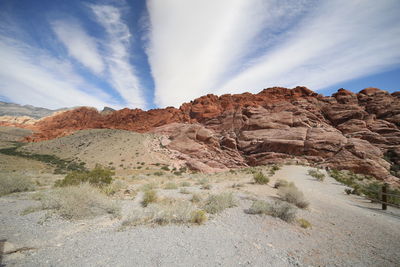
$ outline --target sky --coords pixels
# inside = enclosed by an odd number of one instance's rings
[[[118,109],[126,107],[148,109],[172,106],[178,107],[183,103],[209,93],[220,95],[248,92],[257,93],[265,88],[276,86],[291,88],[298,86],[305,86],[324,95],[329,95],[341,88],[357,92],[367,87],[376,87],[392,92],[400,90],[400,0],[320,0],[142,0],[62,0],[0,0],[0,101],[27,104],[54,109],[63,107],[92,106],[101,109],[106,106]]]

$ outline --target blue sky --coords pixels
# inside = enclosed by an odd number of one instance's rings
[[[321,1],[311,0],[162,0],[135,1],[113,0],[98,1],[68,0],[0,0],[0,100],[24,104],[53,108],[88,105],[100,108],[107,106],[118,108],[126,107],[147,109],[170,106],[178,107],[181,103],[209,93],[219,94],[249,92],[256,93],[267,87],[282,86],[291,88],[300,85],[327,95],[342,87],[356,92],[371,85],[391,92],[400,90],[400,0],[373,1],[369,0],[350,1],[340,0]]]

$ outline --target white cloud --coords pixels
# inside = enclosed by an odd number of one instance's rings
[[[122,18],[121,10],[113,6],[105,5],[90,5],[90,7],[96,16],[96,20],[103,26],[107,34],[106,47],[106,53],[104,59],[109,69],[111,83],[113,86],[127,103],[129,106],[137,108],[145,108],[146,104],[138,77],[136,75],[134,67],[130,63],[131,34],[128,27],[124,22]]]
[[[348,80],[385,70],[400,63],[400,22],[397,18],[400,5],[398,1],[337,1],[326,1],[306,17],[302,23],[295,28],[292,34],[288,34],[287,38],[276,48],[268,51],[250,67],[224,84],[217,93],[240,92],[249,87],[254,91],[258,91],[263,88],[271,86],[281,86],[292,87],[298,85],[305,85],[313,89],[321,89]]]
[[[98,75],[102,73],[104,69],[104,64],[102,58],[99,53],[97,44],[95,39],[88,35],[82,27],[76,22],[71,20],[67,21],[63,20],[59,20],[52,23],[52,27],[60,41],[64,44],[68,51],[71,56],[88,68],[93,72]]]
[[[255,92],[270,86],[288,86],[305,85],[313,89],[319,89],[343,81],[378,72],[400,63],[399,56],[400,27],[397,13],[399,9],[399,2],[395,0],[375,1],[370,0],[356,1],[333,0],[329,1],[302,1],[248,0],[192,1],[178,0],[164,1],[148,0],[150,28],[148,54],[155,85],[155,102],[161,106],[173,105],[178,106],[181,102],[190,100],[207,93],[228,93],[248,91]]]
[[[58,59],[53,57],[44,51],[28,45],[20,41],[0,36],[0,77],[0,94],[14,102],[49,108],[54,108],[80,106],[93,106],[100,109],[105,106],[118,107],[109,95],[88,84],[80,75],[75,72],[71,63],[67,61]]]

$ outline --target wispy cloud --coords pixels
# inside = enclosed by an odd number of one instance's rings
[[[87,105],[99,108],[106,106],[119,107],[113,100],[111,96],[99,90],[88,83],[77,73],[74,70],[73,66],[69,61],[57,59],[44,50],[35,48],[20,41],[0,36],[0,67],[0,85],[1,95],[18,103],[29,104],[50,108],[70,107],[74,106]]]
[[[345,1],[341,0],[323,1],[263,1],[253,0],[243,1],[237,0],[217,1],[162,1],[148,0],[148,6],[150,25],[150,45],[148,49],[149,59],[155,83],[155,102],[161,106],[176,105],[207,93],[228,93],[248,91],[256,92],[265,87],[278,85],[290,87],[298,85],[306,85],[313,89],[319,89],[346,80],[381,71],[400,63],[399,34],[400,27],[397,13],[399,9],[399,2],[394,0],[377,1]]]
[[[298,85],[305,85],[313,89],[321,89],[341,82],[384,70],[400,63],[400,20],[397,19],[400,8],[400,2],[387,0],[378,2],[374,1],[325,1],[317,7],[297,26],[286,37],[275,49],[266,51],[264,55],[254,62],[243,72],[229,80],[221,88],[217,93],[239,92],[249,88],[256,90],[270,86],[283,86],[292,87]]]
[[[73,20],[58,20],[53,22],[52,23],[52,27],[60,41],[64,44],[68,51],[70,55],[89,69],[96,74],[101,74],[104,70],[104,64],[101,56],[99,52],[96,40],[87,34],[81,25],[77,21]]]
[[[123,20],[121,10],[116,7],[108,5],[90,5],[90,7],[96,16],[96,20],[103,26],[107,34],[106,47],[106,54],[104,55],[104,59],[108,67],[111,82],[113,86],[127,103],[132,107],[145,108],[146,104],[138,77],[136,75],[134,67],[130,62],[131,34],[127,25]]]

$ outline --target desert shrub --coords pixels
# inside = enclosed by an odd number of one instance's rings
[[[192,213],[191,222],[194,223],[199,224],[203,224],[208,218],[206,212],[203,210],[197,210],[193,212]]]
[[[148,190],[144,192],[143,196],[142,205],[144,207],[146,207],[150,204],[148,203],[152,203],[156,201],[157,201],[157,192],[154,190]]]
[[[352,193],[352,189],[348,188],[347,188],[344,190],[347,195],[350,195]]]
[[[258,173],[254,173],[253,176],[255,183],[260,184],[267,184],[269,182],[269,178],[261,172],[256,172]]]
[[[286,180],[280,179],[278,179],[275,184],[274,187],[275,188],[277,188],[285,186],[289,186],[290,183]]]
[[[309,175],[315,178],[319,181],[323,181],[325,177],[325,173],[324,175],[321,171],[317,170],[311,169],[308,171],[308,175]]]
[[[170,170],[168,166],[162,166],[161,169],[167,171],[169,171]]]
[[[186,181],[185,182],[181,182],[180,185],[182,187],[190,187],[191,185],[191,183]]]
[[[58,188],[47,194],[41,199],[42,209],[51,210],[55,212],[65,219],[81,219],[94,217],[99,215],[110,214],[115,216],[119,215],[120,207],[114,202],[102,194],[98,189],[93,187],[88,184],[82,184],[75,186],[68,186],[64,188]]]
[[[206,190],[210,190],[212,187],[212,185],[210,184],[205,184],[201,186],[201,189]]]
[[[302,218],[298,219],[297,221],[302,228],[307,228],[311,227],[311,223],[308,221]]]
[[[285,201],[293,204],[300,208],[306,208],[309,206],[309,202],[305,199],[304,195],[293,183],[292,185],[286,186],[282,186],[278,188],[278,194],[281,198],[281,199]]]
[[[185,188],[181,188],[179,192],[182,194],[190,194],[190,191]]]
[[[160,171],[159,171],[152,173],[156,176],[162,176],[164,173]]]
[[[174,171],[173,174],[177,176],[181,176],[182,174],[182,172],[180,171]]]
[[[280,167],[277,165],[273,165],[271,168],[271,170],[275,172],[276,171],[280,170]]]
[[[177,183],[170,182],[168,183],[164,186],[164,189],[171,190],[176,189],[179,187],[175,184]]]
[[[268,202],[261,200],[257,200],[253,202],[251,207],[245,211],[247,212],[245,213],[252,214],[268,214],[269,208],[270,208],[270,204]]]
[[[206,201],[205,205],[204,206],[204,210],[211,214],[216,214],[224,210],[224,209],[231,208],[237,206],[236,201],[232,193],[220,193],[222,194],[214,195],[210,195]]]
[[[277,217],[287,222],[291,222],[295,220],[296,214],[296,208],[292,205],[291,204],[280,201],[276,201],[271,204],[271,205],[269,209],[268,214],[274,217]]]
[[[242,183],[234,183],[233,185],[232,183],[232,188],[238,188],[238,189],[242,187],[244,187],[246,186]]]
[[[203,185],[208,184],[209,183],[209,179],[208,179],[204,177],[205,178],[202,178],[198,180],[198,184]]]
[[[145,184],[140,187],[141,192],[142,191],[146,191],[158,188],[158,185],[156,183],[152,182],[152,183]]]
[[[134,210],[130,216],[125,220],[122,223],[123,226],[132,226],[148,224],[155,224],[162,225],[173,224],[192,223],[196,223],[201,222],[202,217],[196,218],[196,209],[190,202],[181,200],[169,200],[167,201],[162,201],[158,203],[154,203],[150,205],[145,209],[140,209]],[[193,219],[198,219],[196,221]]]
[[[202,201],[202,197],[198,194],[192,194],[192,197],[190,201],[193,203],[198,203]]]
[[[112,175],[115,173],[111,170],[103,167],[97,164],[94,169],[90,171],[74,171],[66,175],[64,179],[56,181],[55,186],[58,187],[70,186],[74,185],[78,185],[82,183],[89,183],[96,186],[103,186],[111,183],[112,179]]]
[[[102,187],[101,191],[107,195],[109,196],[113,195],[119,191],[127,187],[127,184],[123,181],[119,180],[115,180],[117,181],[114,181],[110,184],[106,186]]]
[[[35,187],[33,182],[27,177],[18,175],[14,173],[12,174],[2,173],[0,176],[0,196],[18,192],[21,192],[34,190]]]
[[[250,214],[264,214],[279,218],[287,222],[291,222],[295,220],[296,214],[296,208],[292,205],[291,204],[280,201],[275,201],[271,203],[261,200],[255,200],[252,205],[246,212]]]

